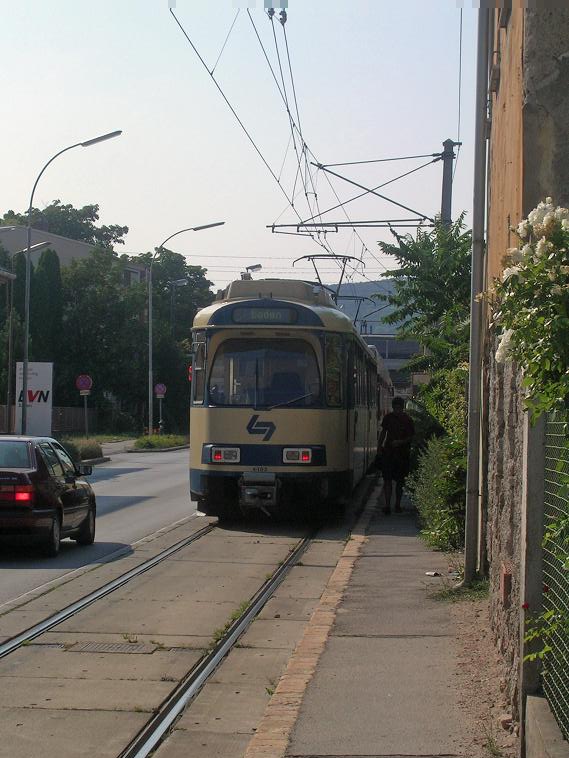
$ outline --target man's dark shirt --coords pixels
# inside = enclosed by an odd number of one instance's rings
[[[394,441],[412,438],[415,433],[414,423],[409,415],[404,412],[390,412],[382,419],[382,429],[386,431],[386,437],[384,443],[384,447],[389,450]],[[392,449],[402,454],[408,454],[410,449],[410,440],[407,444]]]

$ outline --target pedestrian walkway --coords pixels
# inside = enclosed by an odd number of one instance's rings
[[[278,745],[284,745],[289,758],[453,758],[478,754],[474,748],[475,730],[458,707],[455,636],[449,605],[432,597],[440,586],[441,578],[426,576],[427,571],[447,574],[448,564],[443,555],[431,551],[419,539],[414,514],[407,503],[403,514],[386,516],[377,507],[367,528],[367,540],[351,546],[349,542],[338,567],[361,548],[342,598],[337,606],[335,620],[289,726],[285,726],[287,705],[294,704],[295,683],[316,644],[308,631],[277,690],[282,711],[275,708],[250,745],[251,755],[275,756],[284,754]],[[322,629],[317,610],[311,623],[317,632]]]

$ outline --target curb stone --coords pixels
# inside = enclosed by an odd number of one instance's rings
[[[102,463],[111,461],[111,458],[107,456],[102,456],[102,457],[87,459],[83,459],[79,462],[82,464],[91,465],[96,465]]]
[[[189,449],[189,444],[185,445],[177,446],[166,448],[133,448],[126,451],[128,453],[147,453],[168,452],[186,449]]]

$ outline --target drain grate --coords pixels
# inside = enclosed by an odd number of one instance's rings
[[[143,654],[151,654],[157,649],[156,645],[148,643],[107,643],[90,641],[92,642],[80,642],[75,644],[67,649],[68,652],[97,653]]]

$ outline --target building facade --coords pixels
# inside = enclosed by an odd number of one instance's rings
[[[491,626],[507,670],[506,687],[515,718],[520,722],[524,755],[535,755],[536,726],[525,719],[536,709],[526,709],[533,693],[541,693],[544,680],[538,662],[523,660],[529,649],[523,638],[530,615],[543,608],[543,558],[542,543],[546,478],[546,419],[532,426],[525,410],[521,368],[510,362],[496,363],[497,338],[486,315],[483,333],[482,401],[480,491],[479,569],[489,575]],[[513,229],[542,200],[551,195],[556,204],[569,207],[569,8],[559,5],[546,9],[532,9],[520,6],[487,10],[490,20],[487,90],[487,244],[484,264],[486,288],[502,274],[507,249],[517,246],[519,241]],[[569,721],[569,699],[560,708],[552,697],[547,700],[566,738]],[[561,674],[562,699],[569,695],[569,658],[565,675]]]

